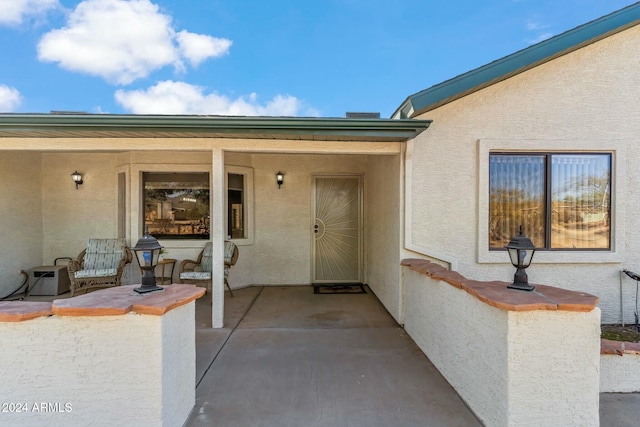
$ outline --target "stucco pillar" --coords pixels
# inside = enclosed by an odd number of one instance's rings
[[[224,223],[225,212],[224,171],[224,153],[222,149],[213,149],[212,154],[212,178],[211,193],[210,238],[213,243],[212,288],[211,286],[212,298],[212,328],[223,328],[224,306],[224,265],[222,261],[224,258],[224,242],[225,238]]]

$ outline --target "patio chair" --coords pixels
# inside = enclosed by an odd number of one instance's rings
[[[211,289],[212,279],[211,273],[212,269],[212,243],[208,242],[198,256],[197,260],[183,260],[180,265],[179,272],[180,282],[188,284],[203,285],[209,290]],[[224,282],[231,296],[234,297],[228,281],[228,277],[232,266],[236,264],[239,254],[237,246],[232,241],[225,241],[224,248]]]
[[[88,291],[92,289],[105,288],[120,286],[123,272],[126,265],[132,261],[132,253],[126,245],[123,239],[89,239],[86,249],[81,252],[76,259],[69,262],[68,269],[70,280],[70,292],[73,297],[77,291]]]

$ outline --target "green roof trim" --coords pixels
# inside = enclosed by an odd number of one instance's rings
[[[5,137],[87,137],[87,135],[141,137],[157,136],[168,137],[216,137],[239,138],[271,138],[284,137],[289,139],[356,140],[360,141],[365,140],[404,141],[416,136],[429,127],[431,120],[353,119],[339,118],[263,117],[200,116],[192,115],[122,115],[67,113],[49,114],[0,114],[0,138]]]
[[[640,2],[634,4],[519,51],[505,57],[409,96],[394,113],[392,117],[402,119],[413,117],[462,97],[558,57],[636,25],[640,24]]]

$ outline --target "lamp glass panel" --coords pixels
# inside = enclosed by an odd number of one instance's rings
[[[518,254],[518,250],[514,248],[508,248],[508,252],[511,262],[514,267],[517,267],[518,265],[518,261],[519,257]]]
[[[138,251],[135,251],[138,262],[141,268],[142,267],[150,266],[150,259],[151,261],[150,255],[150,251],[140,250],[136,250]]]
[[[138,262],[141,267],[153,267],[157,265],[160,251],[158,248],[153,250],[136,250],[135,252]]]

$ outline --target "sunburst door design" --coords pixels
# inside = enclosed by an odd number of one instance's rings
[[[313,282],[318,283],[334,283],[361,282],[361,191],[360,176],[341,177],[315,177],[314,209],[315,217],[313,232],[314,245],[313,264]]]

